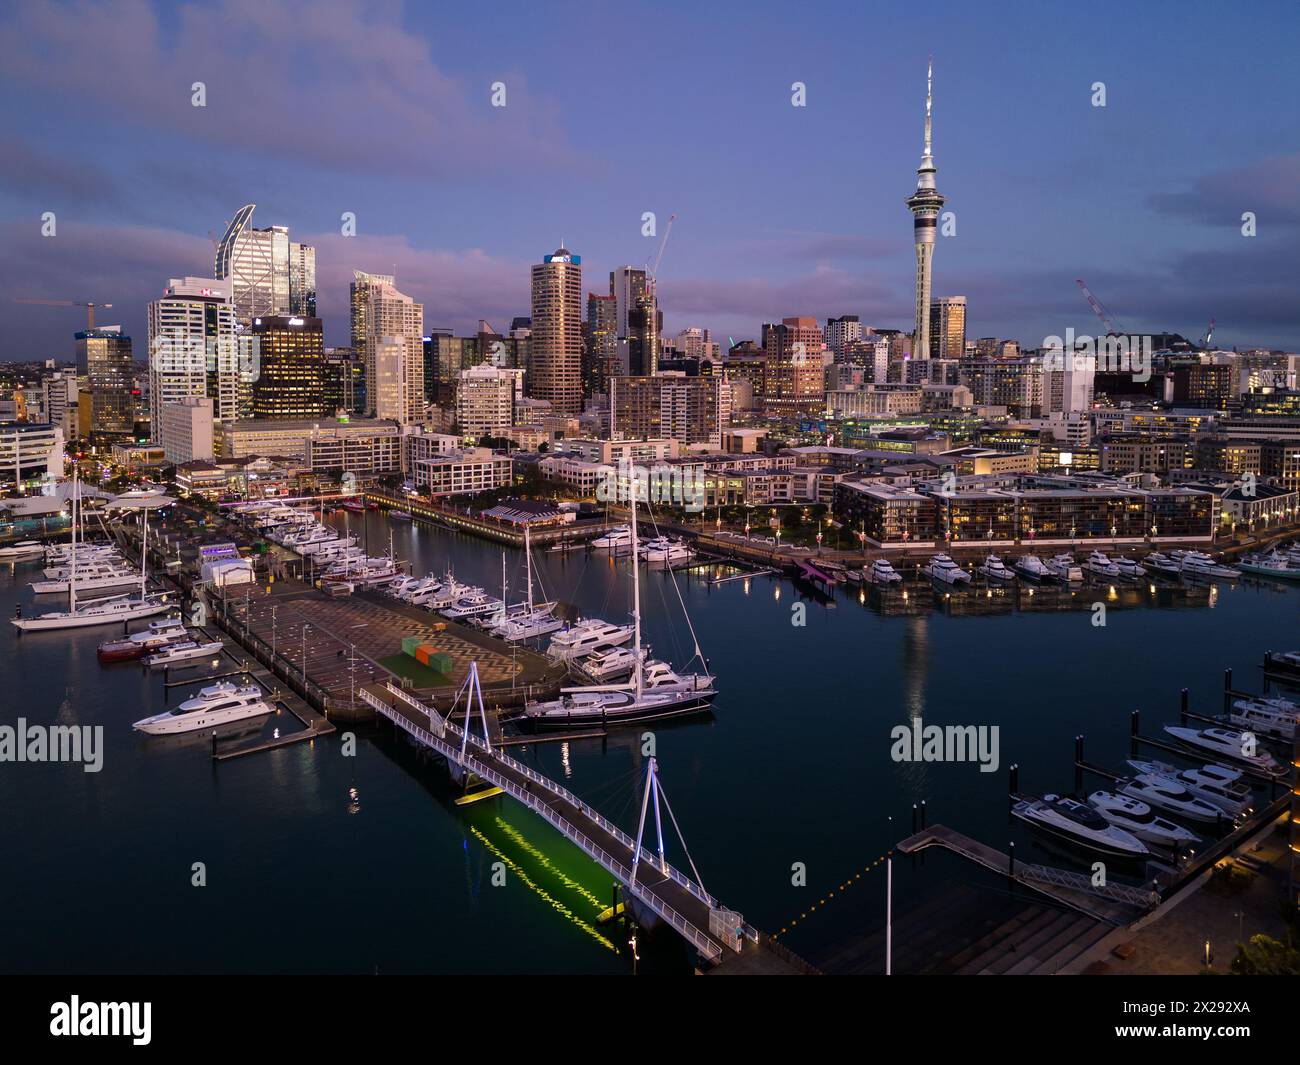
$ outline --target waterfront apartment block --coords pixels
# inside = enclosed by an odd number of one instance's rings
[[[647,465],[679,457],[680,443],[672,439],[635,439],[613,440],[566,439],[558,442],[557,447],[562,454],[579,458],[587,462],[614,465],[624,463]]]
[[[724,379],[714,376],[689,377],[679,373],[666,373],[653,376],[616,377],[609,380],[610,425],[612,438],[638,440],[671,439],[685,445],[705,444],[717,448],[721,447],[722,432],[730,422],[731,406],[730,384]]]
[[[1072,478],[1022,478],[1016,487],[968,489],[961,485],[945,494],[937,481],[906,487],[845,478],[834,486],[834,509],[838,518],[876,547],[990,545],[1079,545],[1145,541],[1170,544],[1211,542],[1219,519],[1219,500],[1211,493],[1184,487],[1147,489],[1088,481],[1075,488]]]
[[[155,442],[160,446],[168,463],[181,464],[197,460],[211,462],[215,455],[214,409],[212,399],[207,396],[186,396],[173,403],[165,404],[158,415],[159,436]]]
[[[243,420],[232,423],[223,434],[223,457],[239,458],[260,455],[302,460],[315,470],[338,468],[346,472],[377,475],[401,470],[402,446],[402,429],[392,420],[334,418],[315,421],[285,420]]]
[[[473,494],[509,485],[512,480],[512,462],[508,456],[485,448],[472,448],[416,460],[411,471],[417,488],[433,497]]]
[[[64,436],[61,427],[46,424],[14,422],[2,422],[0,426],[0,487],[7,489],[17,488],[25,484],[35,484],[49,477],[56,478],[63,475]]]

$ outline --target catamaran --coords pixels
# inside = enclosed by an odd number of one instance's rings
[[[637,490],[633,485],[631,515],[633,668],[631,681],[625,684],[561,689],[559,699],[542,701],[530,700],[525,704],[524,717],[535,727],[609,727],[701,713],[709,709],[716,694],[714,678],[706,673],[676,673],[663,664],[648,678],[641,635],[639,562],[637,548]],[[695,647],[694,657],[705,663],[687,614],[686,619]],[[674,589],[680,599],[680,590],[670,573]],[[565,632],[552,639],[553,645]],[[656,686],[647,688],[647,679]]]
[[[77,581],[68,581],[69,606],[67,611],[53,612],[30,618],[14,618],[10,621],[20,632],[87,627],[153,616],[167,612],[171,607],[166,595],[150,596],[147,592],[147,548],[148,512],[146,508],[141,514],[142,532],[139,599],[131,599],[124,596],[116,596],[79,608],[77,604]],[[74,468],[72,565],[76,568],[76,547],[79,501],[79,482]]]

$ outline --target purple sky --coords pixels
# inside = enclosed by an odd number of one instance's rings
[[[257,202],[256,225],[282,224],[317,248],[319,301],[330,344],[347,344],[347,283],[354,268],[397,273],[399,286],[426,305],[426,324],[470,331],[481,316],[500,329],[528,310],[528,266],[563,241],[583,257],[588,290],[605,291],[612,267],[647,262],[658,243],[640,235],[642,211],[679,215],[659,276],[667,331],[698,324],[735,339],[756,337],[763,320],[858,313],[869,325],[909,327],[913,266],[907,198],[919,163],[926,53],[934,51],[937,184],[957,218],[957,235],[938,241],[934,293],[969,296],[969,336],[1017,337],[1026,343],[1097,326],[1073,281],[1083,276],[1126,331],[1201,333],[1213,315],[1218,343],[1300,348],[1300,87],[1300,7],[1290,4],[1002,4],[995,16],[979,5],[934,3],[925,8],[935,30],[919,43],[914,4],[422,4],[219,0],[192,5],[9,3],[0,12],[4,112],[0,122],[0,358],[69,357],[84,311],[15,304],[16,297],[106,301],[143,351],[145,307],[173,275],[211,275],[214,236],[242,203]],[[339,235],[341,212],[357,213],[358,237]],[[506,82],[507,107],[490,107],[490,85]],[[791,107],[793,81],[807,84],[808,107]],[[208,107],[191,107],[192,82],[206,83]],[[40,236],[42,212],[56,213],[57,237]],[[1258,236],[1241,236],[1242,212],[1256,212]],[[1094,81],[1106,82],[1107,107],[1091,106]]]

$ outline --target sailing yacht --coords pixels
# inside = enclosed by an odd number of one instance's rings
[[[32,618],[14,618],[10,621],[20,632],[87,627],[148,617],[167,612],[171,608],[166,595],[150,596],[147,592],[147,550],[148,512],[147,507],[141,514],[142,532],[139,599],[131,599],[125,596],[115,596],[78,609],[77,600],[78,581],[70,580],[67,587],[69,598],[68,610],[48,613]],[[78,516],[80,494],[78,477],[74,468],[72,564],[75,572]]]
[[[492,634],[511,642],[518,642],[558,631],[565,623],[554,615],[555,603],[536,603],[534,599],[530,530],[525,525],[525,557],[527,572],[527,595],[525,603],[508,608],[503,617],[490,627]],[[503,603],[506,597],[503,585]]]
[[[637,489],[633,484],[630,531],[632,556],[632,625],[634,665],[630,682],[621,685],[563,688],[558,699],[542,701],[530,700],[525,704],[524,717],[535,727],[608,727],[695,714],[709,710],[716,693],[714,678],[706,673],[676,673],[661,663],[655,663],[657,668],[648,678],[641,637],[640,586],[637,535]],[[694,657],[704,660],[696,639]],[[687,615],[687,624],[694,640],[695,634]],[[680,590],[673,579],[673,586],[680,600]],[[565,632],[552,638],[552,646]]]

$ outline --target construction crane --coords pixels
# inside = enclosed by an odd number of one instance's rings
[[[676,215],[670,214],[664,235],[652,265],[647,263],[647,271],[650,290],[654,292],[657,285],[657,275]]]
[[[1215,328],[1216,319],[1212,317],[1210,321],[1206,332],[1200,346],[1202,350],[1208,350]]]
[[[94,330],[94,311],[96,307],[110,309],[113,305],[109,303],[101,303],[97,304],[93,302],[64,300],[32,299],[18,299],[14,301],[21,304],[50,306],[73,307],[86,307],[88,312],[87,330]]]
[[[1119,334],[1119,330],[1103,307],[1082,279],[1076,279],[1076,283],[1084,295],[1092,309],[1102,324],[1107,334]]]

